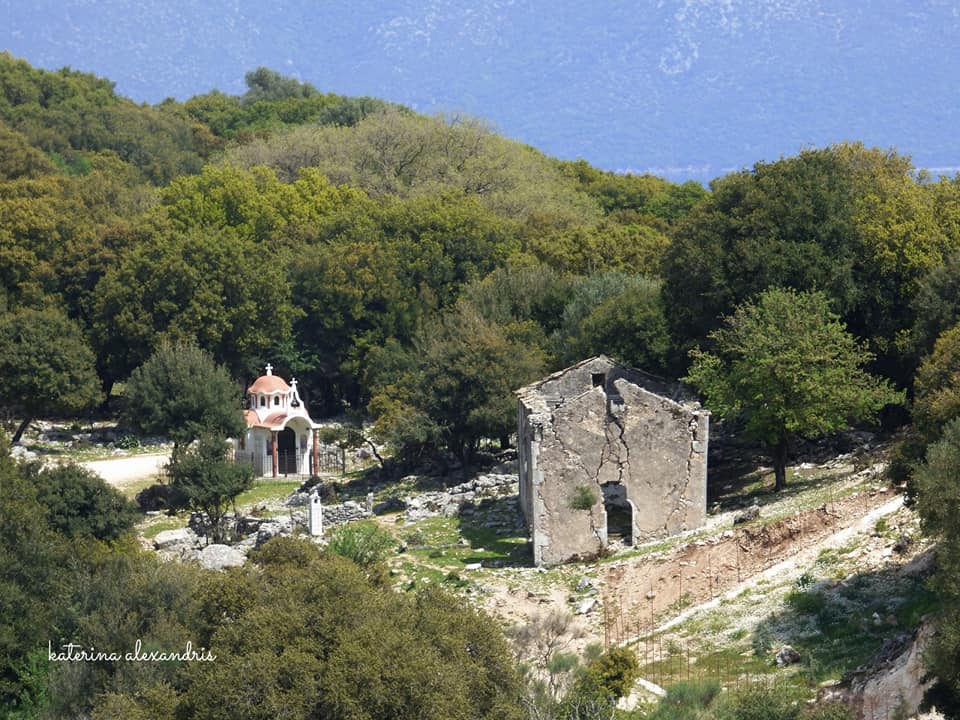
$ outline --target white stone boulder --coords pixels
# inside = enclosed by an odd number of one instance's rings
[[[216,544],[211,544],[202,549],[197,558],[200,565],[204,568],[210,570],[220,570],[230,567],[238,567],[243,565],[247,558],[237,549],[226,545]]]
[[[589,613],[596,607],[597,603],[597,598],[589,598],[579,603],[576,612],[577,615],[584,615]]]
[[[158,533],[154,539],[154,547],[158,550],[168,550],[178,546],[192,546],[197,542],[198,538],[197,534],[190,528],[179,528],[181,529],[168,530]]]

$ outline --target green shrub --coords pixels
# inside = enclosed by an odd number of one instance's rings
[[[751,641],[752,648],[756,656],[762,658],[767,656],[770,652],[773,646],[774,638],[770,629],[766,625],[761,625],[756,628]]]
[[[856,714],[852,708],[839,702],[830,702],[817,705],[807,712],[802,715],[803,720],[855,720]]]
[[[372,522],[360,522],[341,525],[330,532],[327,549],[336,554],[349,559],[363,567],[367,567],[383,561],[395,547],[396,543],[392,535]]]
[[[280,536],[271,539],[259,548],[250,553],[250,558],[253,562],[262,567],[282,567],[286,566],[304,568],[317,561],[320,556],[318,548],[310,542],[298,538]]]
[[[565,653],[557,651],[550,658],[547,665],[547,670],[553,674],[560,674],[569,672],[575,669],[579,664],[579,656],[575,653]]]
[[[597,501],[597,496],[594,490],[590,486],[582,485],[576,488],[570,501],[570,507],[574,510],[591,510]]]
[[[135,449],[141,447],[141,442],[137,436],[127,434],[129,435],[124,435],[117,439],[115,444],[117,448],[124,449]]]
[[[589,664],[587,672],[597,688],[618,698],[628,694],[639,674],[639,666],[635,653],[627,647],[614,647]]]
[[[651,714],[647,716],[649,720],[689,720],[708,716],[704,711],[709,708],[719,694],[721,689],[719,682],[712,680],[679,682],[668,688],[666,694],[660,701]]]
[[[410,546],[423,546],[427,544],[427,539],[421,528],[415,528],[404,535],[404,541]]]
[[[37,499],[45,509],[47,520],[52,528],[70,537],[91,536],[100,540],[114,541],[131,528],[138,517],[136,506],[94,472],[76,464],[62,465],[44,469],[38,462],[23,466],[22,473],[36,487]]]
[[[787,594],[786,599],[787,605],[797,612],[803,614],[820,616],[824,613],[827,603],[825,596],[820,592],[793,589]]]
[[[460,574],[455,571],[451,571],[443,578],[443,583],[446,585],[458,588],[463,588],[469,586],[470,582],[462,578]]]
[[[796,720],[800,713],[800,706],[794,693],[783,687],[771,687],[763,685],[756,685],[736,693],[730,698],[729,708],[731,720]]]

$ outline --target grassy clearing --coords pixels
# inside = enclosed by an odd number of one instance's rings
[[[242,508],[263,503],[280,502],[300,487],[300,481],[262,480],[255,480],[251,488],[237,496],[236,507]]]
[[[783,637],[793,628],[806,624],[811,630],[802,634],[794,632],[788,640],[804,657],[810,668],[811,677],[817,682],[837,680],[847,672],[867,662],[891,635],[915,628],[923,615],[935,607],[935,599],[921,579],[899,577],[891,569],[861,574],[824,588],[792,589],[786,594],[784,610],[760,625],[770,627],[773,637]]]
[[[902,509],[874,528],[874,535],[861,535],[840,548],[824,548],[812,563],[778,579],[757,584],[715,608],[698,613],[663,635],[645,639],[636,646],[646,678],[668,685],[685,680],[716,680],[729,687],[746,676],[767,676],[812,696],[819,685],[836,681],[849,672],[868,663],[888,640],[916,628],[924,615],[936,610],[936,598],[926,587],[924,578],[900,571],[911,556],[889,555],[893,538],[918,534],[917,519],[909,509]],[[776,667],[773,657],[784,644],[800,652],[801,662],[784,668]],[[912,553],[922,552],[925,546],[918,542]]]
[[[664,639],[659,637],[642,641],[632,647],[638,658],[641,676],[663,687],[669,687],[677,683],[693,680],[701,681],[714,680],[723,685],[731,685],[746,677],[773,675],[777,669],[773,664],[734,647],[704,646],[678,642],[670,638]]]
[[[529,563],[529,552],[526,537],[517,535],[500,535],[493,529],[484,527],[482,518],[474,517],[457,518],[436,517],[428,518],[405,528],[400,531],[400,536],[410,547],[406,554],[411,558],[432,567],[453,570],[460,569],[469,564],[482,563],[486,566],[524,565]]]
[[[413,562],[409,559],[403,558],[392,564],[397,589],[411,592],[429,586],[441,586],[453,591],[465,589],[473,585],[466,575],[454,570],[446,570],[429,566],[419,562]]]
[[[164,453],[169,451],[170,447],[166,445],[152,446],[144,446],[119,450],[115,448],[96,445],[87,446],[82,444],[68,445],[61,443],[55,443],[33,442],[27,448],[42,457],[64,462],[84,462],[108,460],[132,456]]]

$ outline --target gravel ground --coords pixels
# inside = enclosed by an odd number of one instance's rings
[[[106,460],[92,461],[81,463],[85,467],[97,473],[109,484],[118,488],[122,488],[130,484],[156,476],[160,473],[161,469],[169,460],[169,453],[161,453],[157,454],[145,454]]]

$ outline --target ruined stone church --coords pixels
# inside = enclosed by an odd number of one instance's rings
[[[535,565],[550,564],[598,557],[616,537],[629,545],[670,535],[700,526],[706,518],[706,485],[709,414],[685,387],[619,364],[604,356],[587,359],[517,391],[520,500],[530,533]]]

